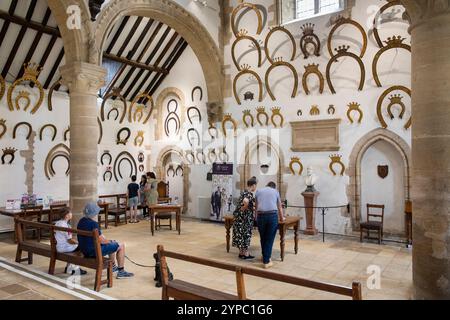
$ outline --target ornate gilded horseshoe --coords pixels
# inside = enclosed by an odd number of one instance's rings
[[[345,166],[341,160],[342,156],[340,155],[331,155],[330,157],[331,161],[329,165],[329,168],[335,177],[337,174],[333,168],[334,163],[335,164],[339,164],[341,166],[341,170],[340,175],[343,176],[345,171]]]
[[[193,124],[190,113],[192,112],[190,111],[195,111],[197,113],[199,120],[199,124],[202,120],[201,113],[199,109],[197,107],[193,106],[191,107],[189,107],[187,111],[187,116],[190,123]]]
[[[258,67],[262,67],[262,50],[260,45],[256,40],[256,39],[248,35],[247,36],[248,31],[243,29],[241,31],[240,29],[238,36],[235,40],[232,45],[231,51],[232,59],[238,71],[242,71],[242,70],[237,61],[235,53],[235,48],[236,46],[240,41],[247,40],[253,43],[253,44],[256,48],[258,52]]]
[[[53,163],[56,158],[61,157],[66,159],[68,163],[68,166],[65,173],[67,177],[69,175],[70,171],[70,157],[67,155],[63,153],[59,153],[55,155],[51,158],[50,165],[50,169],[53,177],[56,173],[54,169],[53,164]]]
[[[0,140],[3,137],[7,130],[6,121],[5,119],[0,119],[0,127],[2,127],[2,130],[0,134]]]
[[[137,135],[134,140],[134,145],[136,146],[140,146],[138,147],[142,146],[142,145],[144,141],[144,133],[146,132],[142,131],[138,131]]]
[[[257,109],[256,107],[257,113],[257,117],[256,117],[258,122],[260,126],[267,126],[269,122],[269,117],[265,110],[265,107],[258,107]],[[264,116],[265,120],[265,124],[262,123],[260,117],[263,116]]]
[[[19,94],[16,96],[15,101],[15,105],[17,110],[20,110],[20,106],[19,101],[22,99],[26,100],[26,104],[24,108],[24,111],[26,111],[29,107],[31,105],[31,101],[29,97],[29,92],[25,91],[19,91]]]
[[[28,132],[26,137],[27,141],[30,137],[32,132],[32,127],[30,123],[26,122],[18,122],[13,129],[13,139],[16,139],[16,132],[18,128],[19,127],[23,125],[27,126],[28,128]]]
[[[377,68],[378,61],[382,54],[389,50],[396,48],[401,48],[411,52],[411,46],[403,43],[405,39],[400,36],[393,36],[392,38],[390,37],[385,42],[387,45],[381,48],[377,53],[374,58],[372,65],[372,69],[373,77],[378,87],[382,87],[382,85],[378,75]]]
[[[216,162],[217,158],[217,155],[214,148],[211,149],[209,149],[208,154],[208,161],[209,159],[210,163],[212,163]],[[213,159],[212,157],[213,155]]]
[[[105,122],[105,115],[104,117],[105,111],[105,104],[108,99],[115,96],[116,97],[122,101],[123,107],[123,112],[121,117],[119,123],[122,124],[124,120],[127,113],[127,107],[126,100],[121,94],[121,89],[119,88],[113,88],[111,92],[106,95],[103,99],[103,101],[101,107],[101,120]]]
[[[61,79],[59,79],[52,84],[50,88],[49,87],[47,102],[48,100],[48,110],[51,111],[53,110],[52,99],[53,93],[56,87],[56,86],[61,85]]]
[[[208,129],[208,132],[211,138],[213,139],[218,138],[219,133],[216,127],[211,123],[209,123],[210,125]],[[211,133],[211,130],[215,132],[215,135]]]
[[[242,118],[243,122],[248,129],[249,126],[253,127],[254,125],[254,119],[253,115],[252,115],[250,110],[243,110],[243,116]],[[247,118],[249,117],[251,121],[250,124],[247,122]]]
[[[29,62],[24,64],[24,75],[18,79],[9,87],[7,95],[7,100],[10,111],[15,111],[12,102],[12,94],[15,88],[20,84],[24,82],[28,81],[34,84],[38,88],[39,92],[39,98],[35,105],[31,111],[31,114],[35,114],[40,107],[43,101],[45,94],[43,88],[41,84],[38,80],[38,77],[42,69],[38,64]]]
[[[298,175],[301,175],[303,171],[304,168],[302,162],[301,164],[300,158],[296,157],[292,157],[289,166],[290,170],[294,176],[296,173],[294,169],[294,164],[299,164]]]
[[[167,137],[171,136],[170,135],[169,129],[169,125],[170,121],[175,121],[176,126],[175,130],[175,134],[178,134],[180,129],[180,120],[177,114],[173,112],[172,112],[168,114],[168,115],[165,122],[165,132]]]
[[[13,147],[9,148],[2,149],[3,153],[1,159],[1,161],[4,166],[5,162],[6,164],[5,159],[8,155],[9,156],[11,157],[8,163],[8,164],[12,164],[15,158],[15,152],[18,150]]]
[[[305,59],[309,58],[310,54],[307,49],[307,44],[312,44],[314,47],[314,55],[319,56],[320,56],[320,52],[321,44],[319,37],[314,33],[314,27],[315,25],[310,23],[306,23],[300,28],[303,30],[303,34],[300,40],[300,48],[303,54]]]
[[[363,113],[361,109],[360,108],[360,104],[355,102],[353,102],[348,105],[347,116],[351,123],[355,122],[354,121],[351,115],[351,111],[355,111],[359,113],[359,115],[358,123],[361,123],[363,118]]]
[[[47,124],[45,125],[40,129],[39,136],[41,142],[42,140],[43,131],[48,127],[53,129],[53,132],[52,141],[54,141],[56,137],[57,133],[57,129],[55,125],[51,124]]]
[[[3,97],[5,92],[6,87],[6,83],[4,78],[3,78],[1,74],[0,77],[0,101]]]
[[[404,98],[400,95],[391,95],[393,96],[389,97],[390,101],[391,101],[387,108],[388,113],[391,119],[393,119],[395,118],[393,112],[392,113],[392,108],[394,105],[398,105],[401,107],[401,111],[399,115],[399,118],[402,119],[406,111],[406,106],[403,102],[402,99]]]
[[[281,26],[276,26],[271,28],[270,29],[270,30],[266,37],[264,45],[265,53],[268,61],[272,64],[274,63],[274,59],[271,58],[268,47],[269,41],[271,36],[277,31],[285,33],[290,39],[292,44],[293,51],[291,56],[290,61],[294,61],[294,60],[296,56],[296,43],[294,38],[292,34],[285,27]]]
[[[319,90],[320,94],[322,94],[324,90],[324,85],[325,81],[323,76],[319,69],[319,65],[317,64],[310,64],[306,66],[304,66],[305,70],[305,72],[303,76],[302,81],[303,88],[307,96],[310,92],[308,86],[307,79],[311,74],[315,74],[319,79],[320,84],[319,85]]]
[[[67,135],[69,132],[70,134],[70,125],[65,131],[63,135],[64,141],[67,141],[68,140]]]
[[[112,179],[113,174],[112,173],[110,170],[106,170],[103,175],[103,181],[107,182],[106,181],[106,175],[109,174],[109,180],[107,181],[111,181]]]
[[[144,108],[143,106],[137,106],[133,116],[133,121],[136,122],[140,122],[142,120],[144,113],[143,114]]]
[[[354,26],[360,31],[363,38],[363,44],[360,55],[358,56],[362,59],[364,57],[367,47],[367,43],[368,41],[366,33],[363,27],[357,22],[349,18],[347,18],[341,17],[341,18],[337,20],[336,24],[333,27],[329,34],[328,41],[327,40],[328,47],[328,51],[330,55],[330,57],[333,57],[332,44],[332,38],[336,30],[341,26],[345,24],[350,24]]]
[[[114,107],[111,109],[110,110],[107,115],[107,120],[110,120],[110,116],[111,112],[115,111],[116,113],[116,117],[115,115],[114,121],[116,121],[118,119],[119,115],[119,110],[115,107]]]
[[[277,107],[275,107],[270,110],[272,110],[271,121],[275,128],[277,128],[277,123],[276,125],[275,119],[276,117],[280,118],[280,128],[283,127],[284,119],[284,118],[281,113],[281,108]]]
[[[70,160],[70,149],[65,145],[61,143],[52,148],[48,153],[44,164],[44,173],[48,180],[51,180],[51,178],[55,173],[52,167],[53,158],[54,158],[59,155],[61,156],[65,156],[65,158]],[[70,161],[68,160],[69,164],[68,170],[70,170]],[[62,149],[60,150],[58,152],[58,149]],[[70,171],[67,171],[66,169],[66,173]]]
[[[195,164],[195,156],[192,150],[187,150],[186,152],[185,150],[185,155],[186,161],[190,164]],[[191,160],[188,159],[189,155],[191,158]]]
[[[129,128],[125,127],[121,129],[120,129],[117,134],[116,144],[119,145],[119,144],[126,145],[131,135],[131,132]],[[126,131],[127,134],[125,139],[121,139],[121,135],[123,131]]]
[[[169,176],[169,172],[172,172],[172,177],[175,177],[175,171],[172,164],[170,164],[166,172],[166,175]]]
[[[259,88],[259,102],[262,102],[263,96],[263,85],[262,81],[260,77],[255,71],[251,70],[249,65],[244,64],[241,67],[242,70],[238,73],[234,79],[233,84],[233,91],[236,102],[240,105],[241,105],[241,101],[238,95],[237,90],[237,82],[243,75],[248,74],[255,77],[257,79]]]
[[[390,88],[389,88],[385,91],[382,94],[378,100],[377,107],[377,116],[379,120],[382,127],[385,128],[388,126],[383,117],[382,112],[382,104],[384,100],[391,92],[396,91],[402,91],[409,95],[411,98],[411,90],[408,88],[404,86],[394,86]],[[411,127],[412,123],[412,117],[410,117],[410,118],[404,126],[405,129],[409,129]]]
[[[234,134],[236,137],[237,126],[237,122],[233,119],[231,114],[225,114],[222,121],[222,129],[224,137],[228,136],[227,135],[226,133],[226,129],[225,125],[227,122],[231,122],[233,126]]]
[[[200,146],[200,135],[198,131],[194,128],[190,128],[189,130],[188,128],[187,134],[187,138],[189,143],[191,147],[193,146],[193,142],[192,142],[190,133],[193,132],[196,134],[197,140],[197,145]]]
[[[221,150],[219,153],[219,160],[223,162],[228,162],[229,158],[229,157],[226,151],[226,147],[223,147],[219,150]]]
[[[197,159],[199,163],[205,164],[206,163],[206,159],[205,154],[204,154],[202,149],[199,149],[196,154],[196,159]],[[200,160],[199,155],[201,155],[201,159]]]
[[[200,97],[199,101],[202,101],[203,97],[203,91],[201,87],[199,86],[195,86],[197,87],[194,87],[191,93],[191,98],[194,103],[194,94],[196,90],[197,92],[197,89],[200,93]]]
[[[99,117],[97,117],[97,121],[99,129],[99,135],[98,144],[100,144],[102,140],[103,134],[103,129],[102,124]]]
[[[262,21],[262,17],[261,13],[255,4],[248,3],[244,2],[235,7],[231,15],[231,24],[232,30],[236,38],[237,36],[238,38],[238,29],[236,25],[236,16],[238,12],[245,8],[249,8],[253,10],[256,13],[258,21],[257,31],[257,35],[261,34],[263,28]]]
[[[331,66],[333,63],[338,61],[338,58],[346,56],[351,57],[357,61],[360,67],[361,71],[361,76],[358,91],[362,91],[364,87],[365,75],[365,69],[364,64],[361,59],[356,55],[354,53],[348,52],[349,46],[341,46],[336,49],[335,49],[338,53],[338,54],[332,57],[329,61],[326,70],[326,74],[328,85],[330,89],[333,94],[337,94],[332,83],[330,75]]]
[[[380,16],[388,9],[394,6],[398,5],[403,6],[403,5],[400,0],[390,0],[389,2],[382,6],[376,15],[373,22],[373,31],[374,37],[377,43],[380,48],[384,47],[383,43],[379,35],[379,34],[377,26],[377,22]]]
[[[181,174],[180,175],[183,176],[184,172],[183,166],[180,164],[180,166],[179,164],[175,170],[175,175],[178,176],[179,174],[179,172],[178,174],[179,170],[181,170]]]
[[[123,177],[121,173],[121,163],[124,161],[128,162],[130,165],[131,170],[130,172],[130,176],[129,176],[130,178],[133,174],[133,165],[130,159],[128,158],[122,158],[118,163],[118,168],[117,170],[120,178],[123,179]]]
[[[123,151],[118,155],[114,161],[113,168],[114,171],[113,171],[115,179],[118,183],[119,180],[117,174],[117,172],[118,170],[120,175],[120,169],[117,165],[120,158],[123,156],[128,157],[123,159],[128,159],[132,164],[131,166],[132,170],[131,170],[133,174],[133,168],[134,170],[135,175],[137,175],[137,165],[133,157],[129,152],[125,151]],[[122,178],[121,174],[120,177]]]
[[[282,59],[280,58],[276,58],[272,65],[267,69],[265,76],[265,82],[267,91],[273,101],[277,100],[276,99],[271,90],[269,82],[269,76],[272,71],[276,68],[282,66],[288,67],[291,71],[294,77],[294,87],[292,93],[291,98],[295,98],[297,93],[298,87],[298,77],[297,73],[295,69],[290,63],[282,61]]]
[[[149,120],[152,114],[154,107],[154,102],[152,96],[144,92],[136,96],[131,103],[128,115],[129,121],[131,123],[132,112],[133,108],[138,102],[141,99],[146,99],[151,102],[150,109],[147,114],[147,116],[144,121],[143,124],[146,124]]]
[[[103,157],[104,158],[106,155],[109,159],[109,161],[107,165],[111,165],[112,163],[112,155],[108,152],[110,151],[104,151],[104,152],[101,157],[100,160],[101,164],[104,165]]]

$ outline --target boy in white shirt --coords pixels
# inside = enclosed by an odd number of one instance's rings
[[[57,244],[56,246],[57,252],[64,253],[74,252],[78,250],[78,245],[77,241],[72,238],[72,233],[64,231],[55,231],[55,237]],[[63,209],[61,216],[61,219],[56,222],[54,226],[66,228],[71,228],[69,222],[72,218],[72,212],[68,209]],[[85,270],[83,270],[78,266],[68,263],[65,269],[65,273],[75,274],[76,273],[83,275],[87,273]]]

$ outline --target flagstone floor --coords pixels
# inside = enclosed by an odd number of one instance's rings
[[[339,236],[328,236],[325,243],[321,242],[321,237],[300,235],[299,252],[295,255],[293,249],[293,233],[289,231],[286,242],[286,255],[283,263],[280,259],[278,235],[274,246],[273,257],[274,265],[271,271],[309,279],[347,286],[351,286],[352,280],[361,282],[363,290],[363,299],[410,299],[412,294],[412,263],[411,250],[399,244],[387,243],[380,245],[373,243],[359,243],[359,239]],[[223,225],[195,220],[183,219],[181,235],[167,229],[159,230],[152,237],[148,221],[116,227],[112,226],[103,232],[107,238],[125,242],[127,256],[132,260],[147,267],[137,266],[126,260],[126,270],[135,273],[135,277],[130,279],[114,279],[113,288],[103,288],[101,293],[120,299],[161,299],[161,289],[155,287],[153,254],[158,244],[164,245],[166,250],[227,262],[261,268],[258,232],[252,240],[251,252],[258,257],[253,261],[243,261],[239,259],[237,250],[233,247],[228,254],[225,247],[225,230]],[[246,291],[250,299],[349,299],[342,296],[282,283],[246,276]],[[235,273],[201,266],[168,258],[169,267],[175,278],[231,293],[236,293]],[[14,260],[16,247],[12,241],[12,234],[0,234],[0,256],[10,260]],[[9,298],[28,299],[26,295],[40,294],[38,289],[11,294],[1,288],[10,286],[13,282],[5,282],[1,273],[6,270],[0,270],[0,299]],[[371,289],[367,288],[369,266],[378,266],[381,273],[380,288]],[[46,273],[48,266],[48,258],[35,256],[34,267]],[[94,270],[88,270],[88,274],[82,277],[81,284],[92,289],[94,282]],[[68,278],[63,272],[65,263],[58,262],[55,275],[62,278]],[[19,285],[30,289],[26,279],[22,279]],[[64,299],[69,297],[62,295],[56,298]]]

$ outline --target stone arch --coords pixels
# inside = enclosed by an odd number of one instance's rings
[[[239,185],[240,190],[244,190],[246,187],[246,181],[251,177],[250,174],[251,167],[250,166],[250,157],[253,152],[260,146],[266,146],[273,150],[277,156],[279,161],[278,165],[277,184],[282,199],[285,199],[286,195],[286,185],[284,184],[283,177],[286,168],[284,164],[285,160],[282,149],[273,140],[270,136],[256,136],[247,143],[244,151],[241,155],[241,159],[239,163],[238,170],[240,178]]]
[[[166,160],[171,154],[175,154],[180,158],[182,162],[181,164],[183,168],[183,207],[182,212],[183,214],[187,212],[188,206],[189,201],[190,201],[189,197],[190,179],[189,181],[190,172],[190,168],[186,162],[184,157],[184,153],[182,149],[176,146],[165,146],[159,153],[156,159],[156,164],[154,168],[154,171],[158,178],[163,181],[166,181],[167,177],[164,169]]]
[[[180,5],[173,1],[165,0],[112,0],[105,5],[97,19],[95,34],[95,44],[98,49],[97,58],[100,65],[102,61],[102,54],[108,34],[121,17],[128,15],[142,16],[149,17],[166,24],[178,32],[188,43],[196,55],[201,65],[205,77],[208,94],[208,116],[210,120],[216,121],[222,117],[221,112],[223,104],[223,87],[224,75],[222,70],[223,60],[219,49],[211,36],[203,24],[199,20]]]
[[[153,114],[156,120],[155,129],[155,140],[160,140],[164,138],[164,118],[163,120],[164,109],[166,106],[162,105],[168,96],[173,95],[179,100],[181,105],[179,105],[178,114],[180,117],[180,126],[182,126],[185,121],[186,111],[186,101],[184,93],[180,89],[173,87],[168,87],[161,91],[156,100],[156,106],[155,104],[156,112]],[[183,132],[180,127],[180,133]],[[180,139],[182,139],[182,135],[180,134]]]
[[[359,225],[361,218],[361,161],[365,153],[372,145],[381,140],[382,140],[390,144],[401,154],[404,164],[405,201],[410,199],[410,194],[411,186],[410,182],[411,170],[411,148],[401,137],[389,130],[381,128],[378,128],[368,133],[359,140],[354,146],[349,159],[349,164],[346,172],[350,179],[350,183],[347,188],[347,196],[351,205],[351,217],[353,229],[355,230],[359,229]]]

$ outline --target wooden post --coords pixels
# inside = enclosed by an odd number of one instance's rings
[[[241,267],[236,267],[236,275],[237,291],[239,300],[246,300],[246,292],[245,288],[244,275],[242,271]]]
[[[357,282],[353,282],[352,285],[352,299],[355,300],[362,300],[362,296],[361,283]]]
[[[164,248],[161,244],[157,246],[157,251],[158,257],[160,261],[161,282],[162,284],[162,300],[169,300],[169,298],[167,292],[167,287],[169,279],[166,260],[164,254]]]

